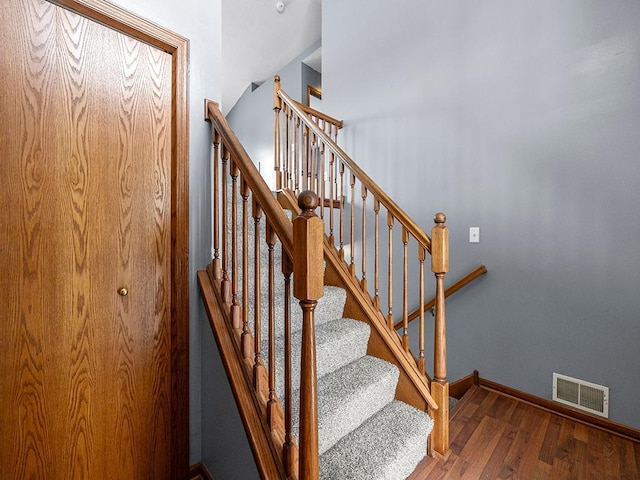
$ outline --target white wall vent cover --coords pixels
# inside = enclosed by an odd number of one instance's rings
[[[560,374],[553,373],[553,400],[596,415],[608,418],[609,392],[609,388]]]

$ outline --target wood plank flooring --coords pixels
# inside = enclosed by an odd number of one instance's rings
[[[597,428],[593,428],[481,387],[473,387],[452,411],[450,436],[451,440],[451,454],[447,461],[426,457],[407,480],[467,479],[471,480],[486,479],[561,480],[565,479],[586,480],[640,480],[640,444]]]

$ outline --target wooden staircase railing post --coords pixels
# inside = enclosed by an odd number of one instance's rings
[[[282,102],[278,95],[278,93],[281,88],[280,78],[277,74],[274,78],[273,93],[273,99],[275,118],[274,147],[274,166],[275,174],[276,190],[281,190],[283,187],[281,163],[280,134],[280,112],[282,108]]]
[[[449,269],[449,238],[448,230],[445,224],[446,218],[445,213],[437,213],[434,218],[435,224],[431,233],[431,240],[432,270],[436,279],[435,327],[434,344],[434,377],[431,383],[431,392],[438,405],[438,409],[434,413],[434,426],[431,439],[431,447],[436,454],[446,457],[449,450],[449,385],[447,381],[446,348],[446,327],[444,282],[445,276]]]
[[[302,191],[299,196],[298,203],[302,211],[293,222],[293,261],[294,295],[300,302],[303,312],[302,346],[300,380],[299,462],[299,478],[307,480],[317,480],[319,476],[318,422],[316,354],[314,319],[314,311],[318,300],[323,294],[324,283],[323,264],[323,245],[324,225],[321,219],[314,212],[319,202],[317,195],[310,191]]]

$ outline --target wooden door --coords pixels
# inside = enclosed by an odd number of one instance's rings
[[[176,234],[176,189],[174,60],[171,53],[43,0],[10,0],[3,2],[0,41],[1,114],[0,119],[0,319],[0,478],[5,479],[158,479],[176,477],[172,462],[176,439],[176,390],[177,376],[185,374],[174,367],[180,346],[176,344],[176,254],[171,236]]]

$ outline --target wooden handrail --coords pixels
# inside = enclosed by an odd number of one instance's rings
[[[311,107],[303,104],[294,100],[291,101],[295,103],[297,107],[308,115],[316,117],[334,125],[339,129],[343,129],[343,121],[330,116]]]
[[[446,288],[444,294],[446,298],[461,289],[481,276],[487,273],[487,269],[485,265],[480,265],[450,286]],[[424,312],[434,307],[436,300],[436,296],[424,303],[422,310]],[[410,322],[420,317],[420,309],[419,307],[408,316],[408,321]],[[393,326],[397,330],[403,327],[403,322],[399,321]]]
[[[323,292],[323,221],[313,212],[319,200],[313,191],[300,194],[300,207],[304,210],[292,224],[221,113],[216,102],[205,101],[205,116],[212,126],[214,184],[212,188],[214,257],[207,269],[207,276],[222,302],[220,306],[228,322],[227,329],[231,335],[239,364],[243,366],[251,397],[251,405],[245,404],[240,409],[258,407],[258,413],[264,416],[258,425],[254,415],[243,414],[243,420],[252,418],[250,426],[245,422],[257,464],[268,469],[285,471],[279,478],[316,480],[319,476],[317,382],[315,350],[314,309]],[[294,295],[299,299],[303,318],[300,375],[300,399],[299,442],[297,446],[292,435],[291,313],[288,307],[292,272]],[[284,396],[286,403],[282,405],[277,393],[276,358],[276,302],[275,275],[275,246],[279,238],[282,249],[282,271],[285,290],[284,294],[285,374]],[[253,286],[253,325],[249,324],[248,314],[249,281]],[[265,242],[268,250],[268,265],[262,265],[261,245]],[[253,219],[253,242],[249,242],[248,215]],[[248,247],[253,249],[252,275],[249,275]],[[266,430],[270,450],[264,449],[265,438],[254,439]],[[267,279],[266,303],[260,288],[262,279]],[[238,214],[240,197],[242,202],[242,219]],[[241,269],[239,250],[241,241],[243,250]],[[265,477],[261,468],[261,477],[277,478],[270,474]],[[219,347],[222,338],[216,334]],[[238,290],[242,276],[242,292]],[[249,197],[252,211],[249,215]],[[199,274],[200,283],[205,282]]]
[[[242,174],[254,197],[258,202],[271,223],[287,254],[293,255],[293,234],[291,222],[274,197],[272,193],[246,151],[234,133],[219,109],[218,103],[210,100],[205,100],[205,118],[216,126],[216,130],[226,148],[230,150]]]
[[[349,168],[367,190],[371,194],[387,209],[394,218],[398,220],[419,243],[431,254],[431,240],[421,227],[397,205],[345,152],[320,128],[313,121],[309,121],[305,124],[314,134],[322,140],[325,148],[329,149],[330,153],[341,159]],[[290,97],[281,89],[276,89],[276,96],[283,100],[292,111],[301,118],[306,119],[308,118],[305,112],[299,107],[297,102]],[[279,77],[276,77],[276,82],[279,83]]]

